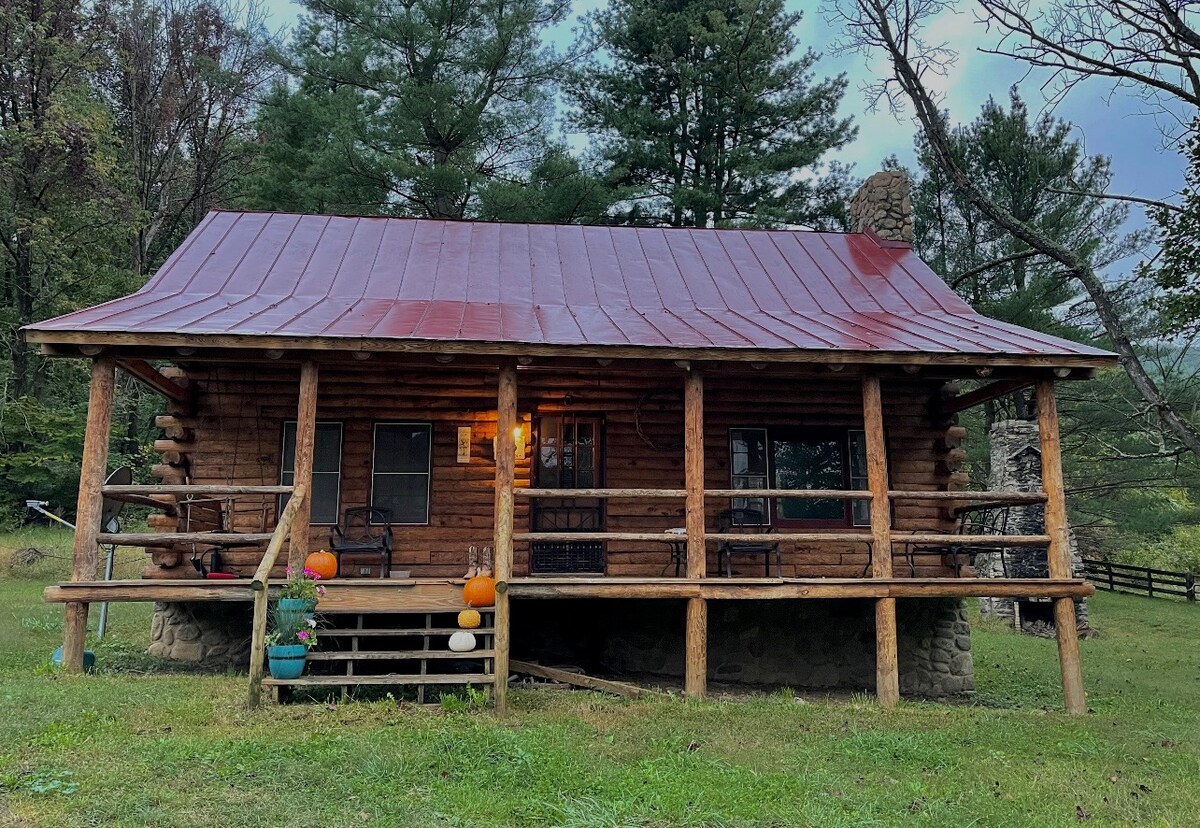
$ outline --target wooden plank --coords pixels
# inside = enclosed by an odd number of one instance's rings
[[[509,663],[513,672],[535,676],[589,689],[607,692],[627,698],[637,698],[647,695],[665,695],[635,685],[597,678],[566,670],[545,666],[531,662],[514,660]]]
[[[46,587],[43,593],[44,600],[52,603],[77,601],[82,602],[176,602],[251,601],[254,595],[249,579],[214,581],[202,580],[197,577],[190,579],[62,583]]]
[[[1061,458],[1061,441],[1053,380],[1039,380],[1036,385],[1043,490],[1047,497],[1044,513],[1045,528],[1048,536],[1047,561],[1049,574],[1052,579],[1064,579],[1072,577],[1068,529]],[[1054,613],[1065,706],[1069,714],[1086,714],[1087,704],[1083,681],[1073,598],[1055,599]]]
[[[307,487],[302,506],[293,519],[288,556],[288,566],[296,571],[300,569],[308,552],[311,516],[311,483],[315,437],[318,388],[318,370],[316,362],[310,359],[301,364],[295,443],[293,482],[298,487],[303,484]],[[292,498],[298,497],[298,493],[293,493]]]
[[[685,521],[687,533],[686,550],[686,568],[688,578],[704,578],[706,565],[705,523],[704,383],[702,374],[690,365],[684,378],[684,453],[686,501],[685,506]]]
[[[493,675],[481,674],[427,675],[392,673],[378,675],[329,676],[305,676],[295,679],[282,679],[264,678],[261,685],[265,687],[279,686],[300,687],[346,687],[362,685],[387,686],[428,685],[472,685],[493,683]]]
[[[994,491],[932,491],[888,490],[888,497],[893,500],[961,501],[968,502],[994,502],[1000,504],[1016,504],[1045,502],[1046,496],[1044,492]]]
[[[941,414],[952,415],[1002,396],[1013,393],[1034,383],[1033,378],[1016,378],[998,380],[983,386],[969,393],[942,401],[940,408]]]
[[[893,541],[914,544],[926,544],[935,546],[972,545],[995,547],[1032,547],[1045,546],[1050,543],[1050,535],[979,535],[939,534],[898,532],[893,534]],[[1070,577],[1069,572],[1065,577]]]
[[[693,597],[688,599],[686,614],[685,643],[685,695],[695,698],[702,698],[706,695],[707,681],[707,640],[708,624],[707,601],[701,597]]]
[[[217,546],[226,546],[251,545],[267,543],[273,536],[269,533],[178,532],[165,533],[101,533],[96,536],[100,544],[130,547],[167,547],[190,543]]]
[[[449,659],[469,659],[492,658],[495,652],[490,649],[480,649],[464,652],[426,649],[422,650],[373,651],[363,650],[316,652],[309,652],[308,659],[314,661],[384,660]],[[319,635],[325,635],[324,630]]]
[[[248,705],[252,710],[260,704],[266,644],[266,630],[268,610],[268,596],[267,583],[272,569],[295,520],[307,501],[309,482],[305,480],[299,483],[279,519],[263,557],[256,570],[252,583],[254,593],[252,619],[251,661],[249,670]]]
[[[103,487],[102,492],[104,497],[116,501],[163,510],[166,515],[177,516],[178,512],[176,504],[172,501],[159,500],[152,496],[130,493],[113,493],[105,491],[108,487]]]
[[[878,701],[884,709],[894,709],[899,699],[897,626],[896,617],[896,599],[892,597],[876,599],[875,606],[876,661],[876,690]]]
[[[154,495],[216,496],[225,495],[271,495],[292,494],[293,486],[259,485],[191,485],[149,484],[147,485],[111,485],[102,487],[102,492],[106,495],[141,494],[149,496]]]
[[[862,490],[802,489],[710,489],[705,492],[705,497],[720,498],[746,497],[753,498],[810,499],[826,499],[871,500],[871,492]]]
[[[495,630],[491,627],[482,627],[467,629],[456,627],[447,627],[437,628],[364,628],[358,629],[326,628],[320,629],[320,638],[333,637],[394,637],[398,638],[413,637],[448,636],[461,631],[466,631],[478,635],[491,635]]]
[[[684,498],[688,495],[686,489],[617,488],[606,488],[604,489],[572,489],[568,492],[570,497],[582,497],[608,499],[623,498]],[[549,489],[517,488],[514,493],[517,498],[532,499],[547,497],[556,498],[564,497],[564,489]]]
[[[511,362],[500,367],[497,386],[497,435],[496,439],[494,548],[495,560],[495,577],[498,582],[507,582],[511,577],[513,560],[515,461],[516,445],[514,431],[517,426],[517,402],[518,396],[516,367]],[[510,665],[510,597],[507,590],[497,592],[494,620],[495,629],[493,670],[496,677],[493,689],[493,701],[498,715],[507,714],[507,687]]]
[[[94,581],[97,576],[99,542],[103,503],[102,486],[107,473],[108,447],[110,435],[115,385],[115,363],[111,357],[100,357],[92,361],[88,405],[77,502],[77,525],[73,541],[71,580],[77,582]],[[77,673],[83,671],[84,649],[88,618],[88,603],[71,601],[65,608],[62,668],[64,672]]]
[[[1116,364],[1115,355],[1074,355],[931,353],[873,351],[867,352],[821,349],[696,348],[647,346],[565,345],[381,338],[299,337],[265,334],[211,334],[147,332],[120,332],[28,330],[25,337],[32,343],[119,346],[178,348],[190,347],[220,350],[247,349],[259,353],[270,348],[296,352],[325,351],[347,354],[358,351],[429,356],[436,354],[473,355],[483,357],[508,356],[674,360],[695,360],[715,362],[749,362],[866,365],[1019,366],[1037,368],[1098,368]],[[263,364],[280,364],[263,358]],[[211,358],[206,353],[192,358]],[[238,357],[243,363],[249,355]],[[64,355],[53,350],[49,355]]]
[[[119,367],[124,371],[152,390],[186,407],[191,404],[191,397],[190,390],[166,376],[144,360],[138,359],[123,359],[118,362]]]

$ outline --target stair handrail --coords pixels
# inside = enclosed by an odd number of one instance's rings
[[[254,593],[250,671],[248,694],[248,707],[255,708],[260,703],[264,670],[267,619],[269,598],[268,587],[270,573],[289,533],[293,520],[308,496],[308,486],[304,482],[295,486],[292,495],[281,513],[264,554],[254,574],[251,587]]]

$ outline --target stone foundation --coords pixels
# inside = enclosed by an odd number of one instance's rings
[[[1041,491],[1041,454],[1037,422],[1022,420],[1003,420],[995,423],[990,430],[990,469],[988,489],[992,491]],[[1006,548],[1002,555],[993,553],[981,555],[975,561],[979,577],[1044,578],[1048,575],[1046,549]],[[980,598],[983,616],[1005,619],[1026,632],[1044,634],[1046,628],[1053,629],[1053,618],[1049,602],[1022,601],[1010,598]],[[1007,534],[1042,534],[1044,530],[1044,504],[1009,507]],[[1071,531],[1069,538],[1071,569],[1075,577],[1083,577],[1082,558],[1075,536]],[[1081,632],[1089,628],[1086,601],[1080,600],[1075,603],[1077,627]]]
[[[153,616],[150,654],[156,657],[214,668],[247,668],[249,663],[252,610],[250,604],[227,602],[206,602],[202,603],[155,603]]]
[[[875,680],[874,607],[868,600],[713,601],[708,602],[709,620],[708,675],[713,682],[819,690],[874,690]],[[680,679],[684,671],[684,602],[659,600],[521,601],[513,605],[513,657],[555,665],[571,664],[597,675]],[[951,599],[912,599],[898,602],[898,642],[901,692],[907,696],[944,697],[974,691],[970,630],[962,601]]]

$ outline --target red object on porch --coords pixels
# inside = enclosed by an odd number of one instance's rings
[[[721,229],[572,226],[217,211],[210,213],[139,293],[31,326],[42,331],[176,333],[525,344],[922,353],[1107,356],[1103,351],[989,319],[976,313],[905,246],[861,234]]]

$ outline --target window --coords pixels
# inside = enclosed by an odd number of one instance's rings
[[[537,481],[539,487],[559,489],[593,488],[599,485],[600,455],[600,418],[569,415],[547,416],[540,419],[538,429]]]
[[[372,507],[390,510],[392,524],[429,524],[432,425],[428,423],[376,423],[374,432],[371,503]]]
[[[863,430],[734,428],[730,430],[731,489],[867,489],[865,435]],[[781,524],[828,525],[869,525],[869,504],[864,501],[849,501],[838,499],[776,499],[770,504],[763,498],[733,498],[732,508],[759,509],[770,520]]]
[[[317,422],[315,428],[310,521],[314,524],[334,524],[338,522],[341,471],[342,427],[341,422]],[[285,485],[295,485],[294,473],[296,438],[296,421],[284,422],[280,484]],[[280,498],[279,510],[282,510],[288,499],[286,495]]]

